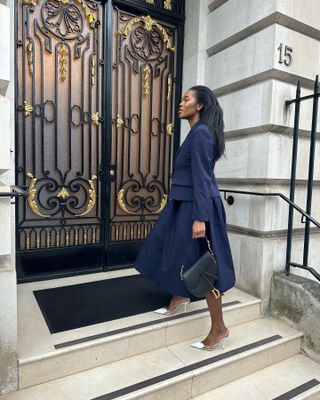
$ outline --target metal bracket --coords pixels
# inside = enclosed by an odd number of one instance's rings
[[[11,197],[9,198],[18,197],[27,197],[28,195],[28,194],[24,189],[19,186],[13,185],[10,186],[11,192],[0,192],[0,197]]]
[[[228,197],[227,195],[227,191],[224,191],[224,199],[228,204],[229,205],[233,205],[234,203],[234,197],[230,195]]]

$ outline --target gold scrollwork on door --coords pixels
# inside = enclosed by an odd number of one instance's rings
[[[96,190],[95,181],[97,180],[97,176],[95,175],[93,175],[91,179],[88,180],[89,186],[89,191],[88,189],[89,195],[89,201],[87,205],[86,209],[83,213],[79,214],[76,215],[79,216],[83,216],[87,214],[94,208],[96,201]]]
[[[28,195],[27,200],[29,206],[32,211],[38,216],[47,218],[50,216],[48,215],[42,214],[39,210],[38,206],[36,202],[37,189],[35,187],[37,180],[33,175],[33,174],[29,172],[29,173],[25,174],[31,179],[28,187],[27,190]]]
[[[120,191],[118,193],[117,199],[119,207],[125,212],[132,215],[137,214],[134,212],[129,211],[127,207],[126,206],[124,199],[124,189],[120,189]]]
[[[166,31],[163,27],[163,26],[154,20],[148,15],[149,16],[136,17],[131,19],[117,34],[127,36],[133,26],[141,22],[143,22],[145,26],[145,29],[149,32],[154,28],[152,27],[156,27],[162,35],[163,39],[166,44],[167,49],[173,52],[175,52],[175,47],[171,46],[170,40]]]
[[[50,218],[50,215],[41,213],[36,200],[37,196],[37,191],[36,187],[37,178],[34,177],[32,173],[28,172],[26,176],[31,179],[27,190],[28,195],[27,200],[29,206],[33,213],[41,217]],[[93,175],[91,179],[88,180],[89,187],[88,191],[89,195],[89,200],[86,207],[85,211],[83,213],[75,214],[76,217],[80,217],[88,214],[94,208],[96,201],[96,188],[95,181],[97,180],[97,176]],[[66,187],[62,187],[57,194],[57,197],[64,201],[70,197],[70,193]]]
[[[154,213],[159,213],[163,210],[166,205],[168,200],[168,196],[165,194],[163,194],[162,200],[160,206],[160,208]]]
[[[95,18],[89,7],[86,5],[85,0],[73,0],[75,1],[80,5],[81,5],[84,10],[86,16],[87,16],[90,26],[93,27],[95,26],[96,22]],[[40,4],[40,0],[23,0],[22,4],[25,5],[34,7]],[[56,0],[57,2],[62,4],[64,6],[71,4],[70,0]]]
[[[134,215],[138,214],[129,210],[128,209],[125,203],[124,196],[124,190],[123,188],[119,190],[117,197],[117,201],[119,206],[125,213],[133,215]],[[166,204],[167,204],[168,196],[165,194],[163,194],[159,209],[150,213],[155,214],[156,214],[162,211]]]

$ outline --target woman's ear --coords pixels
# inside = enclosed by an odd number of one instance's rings
[[[197,109],[197,111],[201,111],[203,108],[204,107],[202,103],[198,103],[196,107]]]

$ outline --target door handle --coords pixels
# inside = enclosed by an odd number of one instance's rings
[[[109,170],[109,177],[110,181],[114,181],[116,177],[116,165],[110,165]]]

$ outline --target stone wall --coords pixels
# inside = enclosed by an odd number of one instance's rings
[[[11,203],[11,199],[2,197],[0,203],[0,319],[0,393],[5,393],[17,389],[18,382],[17,371],[17,309],[16,276],[14,258],[15,251],[14,244],[14,207]],[[0,0],[0,115],[0,133],[1,137],[0,156],[0,191],[10,191],[10,185],[14,183],[14,143],[14,70],[13,66],[14,50],[14,22],[13,1]]]
[[[276,317],[282,319],[291,326],[304,333],[303,343],[301,348],[303,352],[316,361],[320,363],[320,299],[319,284],[308,279],[292,274],[288,277],[282,272],[281,274],[274,274],[272,279],[271,294],[271,314]]]
[[[295,97],[296,84],[299,78],[302,84],[302,96],[312,93],[314,78],[319,71],[320,35],[320,20],[315,16],[320,14],[320,3],[308,0],[302,2],[297,0],[203,0],[199,1],[187,0],[186,9],[184,68],[184,90],[195,84],[205,84],[215,91],[225,114],[225,130],[227,157],[217,163],[215,171],[220,188],[267,192],[281,192],[289,197],[291,164],[292,132],[294,113],[293,106],[285,108],[285,101]],[[285,267],[286,237],[288,207],[282,199],[250,197],[245,195],[234,195],[235,203],[231,206],[225,203],[228,220],[229,234],[237,275],[237,286],[263,299],[263,309],[268,310],[269,305],[271,277],[274,271],[283,271]],[[301,137],[298,154],[296,202],[305,209],[309,147],[308,132],[311,128],[312,102],[303,102],[301,110]],[[292,261],[302,263],[303,229],[299,214],[294,215],[294,237]],[[309,264],[319,268],[320,230],[312,229]],[[315,185],[313,199],[313,216],[320,221],[320,187]],[[284,61],[284,49],[287,45],[292,49],[290,66],[280,63],[280,43],[283,48],[282,61]],[[318,155],[315,168],[315,184],[320,184],[320,158]],[[313,278],[307,271],[293,270],[296,274]],[[184,123],[182,140],[188,131],[188,126]]]

